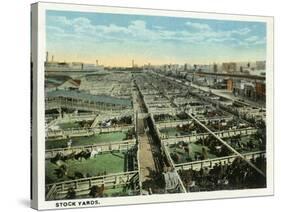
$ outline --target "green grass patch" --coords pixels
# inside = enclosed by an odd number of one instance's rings
[[[126,133],[124,132],[114,132],[112,133],[103,133],[89,136],[77,137],[73,137],[72,140],[72,146],[80,146],[96,144],[108,143],[119,142],[125,139],[126,137]],[[62,139],[58,140],[52,140],[46,141],[46,149],[60,148],[64,148],[67,147],[67,142],[70,140],[68,139]]]
[[[88,160],[83,159],[82,161],[76,160],[69,160],[64,163],[67,167],[67,176],[63,176],[62,178],[58,178],[56,174],[55,175],[55,170],[59,168],[59,166],[50,162],[50,160],[45,160],[46,182],[47,184],[52,183],[69,180],[73,180],[75,172],[79,172],[86,176],[86,174],[92,176],[96,176],[103,175],[105,171],[107,175],[108,174],[116,173],[126,171],[126,167],[124,166],[126,153],[119,152],[115,153],[111,153],[99,154],[94,158],[86,159]]]
[[[202,145],[200,145],[193,143],[189,143],[190,153],[189,155],[184,151],[185,150],[178,147],[169,147],[169,152],[172,153],[176,153],[179,157],[179,161],[176,163],[183,163],[190,162],[195,160],[195,154],[198,153],[202,154]],[[209,148],[205,146],[208,155],[208,159],[216,158],[217,156],[215,155],[210,153]]]
[[[252,138],[252,141],[254,145],[253,149],[246,145],[250,140],[252,136],[248,136],[248,135],[246,136],[242,136],[240,142],[242,146],[239,147],[238,142],[234,142],[233,144],[230,142],[231,138],[225,138],[224,140],[236,150],[241,153],[243,154],[244,153],[259,151],[263,150],[261,144],[258,140]]]

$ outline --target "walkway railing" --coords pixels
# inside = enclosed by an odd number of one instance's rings
[[[207,168],[212,168],[216,165],[221,164],[221,165],[230,164],[237,158],[240,156],[234,154],[234,155],[229,156],[221,157],[210,159],[197,161],[189,162],[185,163],[175,164],[175,168],[178,170],[188,170],[190,169],[199,171],[201,168],[209,167]],[[258,151],[256,152],[251,152],[242,154],[245,159],[248,160],[254,159],[261,156],[265,156],[267,152],[263,151]]]
[[[77,192],[84,190],[89,190],[93,185],[99,186],[103,185],[106,187],[111,187],[128,185],[132,183],[136,183],[136,179],[138,179],[138,171],[132,171],[128,172],[124,172],[93,177],[87,178],[83,178],[75,180],[65,181],[46,185],[47,194],[46,195],[46,200],[62,199],[66,196],[69,189],[71,188],[75,190]]]
[[[197,134],[191,135],[186,135],[174,137],[163,138],[163,134],[161,134],[162,136],[162,141],[167,144],[172,144],[177,143],[181,141],[188,142],[195,142],[199,140],[200,139],[204,139],[211,135],[209,134],[211,133],[201,133]],[[218,137],[222,138],[226,138],[231,137],[236,135],[240,135],[242,136],[255,134],[257,131],[257,129],[253,128],[245,128],[243,129],[230,130],[224,131],[214,132]]]
[[[102,105],[98,105],[93,103],[87,102],[80,102],[63,99],[58,99],[54,100],[47,100],[45,105],[45,109],[48,110],[60,108],[65,107],[65,108],[83,110],[100,112],[102,111],[106,112],[111,111],[118,111],[130,108],[132,107],[126,106],[127,107],[121,106],[116,107],[118,106],[109,105],[111,106]]]
[[[169,127],[175,127],[179,125],[192,124],[190,123],[195,122],[191,119],[187,120],[174,120],[160,121],[156,122],[156,124],[159,129],[161,129]],[[211,121],[209,122],[216,121],[222,121],[220,120],[228,121],[233,120],[233,116],[225,116],[221,117],[217,117],[203,118],[197,118],[201,121],[204,122],[204,121],[206,122]]]
[[[127,131],[133,128],[135,126],[131,125],[127,125],[125,126],[109,127],[83,128],[74,128],[68,129],[62,130],[64,129],[56,130],[48,130],[46,134],[46,136],[48,139],[53,137],[55,138],[59,137],[64,138],[68,137],[87,136],[94,135],[92,134],[107,133],[114,132]]]
[[[117,142],[109,142],[101,144],[96,144],[80,146],[75,146],[68,148],[62,148],[46,149],[45,152],[45,158],[48,159],[52,158],[52,157],[56,156],[57,153],[60,153],[64,155],[67,155],[75,152],[76,153],[87,150],[91,151],[95,150],[94,149],[99,151],[100,152],[107,152],[117,150],[119,151],[128,150],[135,146],[136,144],[136,139],[130,139],[132,140],[128,140]]]

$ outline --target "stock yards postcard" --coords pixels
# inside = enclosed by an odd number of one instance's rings
[[[273,31],[273,17],[145,9],[40,2],[31,5],[31,59],[32,127],[31,164],[32,168],[31,191],[31,207],[38,209],[57,209],[179,201],[273,195]]]

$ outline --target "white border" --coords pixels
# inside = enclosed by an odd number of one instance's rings
[[[45,138],[44,113],[45,109],[44,94],[44,79],[45,75],[44,64],[46,48],[45,35],[45,14],[46,10],[76,11],[83,12],[94,12],[109,13],[124,14],[145,15],[162,16],[181,17],[207,19],[227,20],[263,22],[267,24],[267,59],[266,63],[267,67],[266,80],[266,101],[267,139],[267,188],[263,189],[250,189],[230,191],[220,191],[204,192],[180,194],[166,194],[146,196],[115,197],[99,198],[93,200],[98,200],[100,204],[94,206],[127,205],[134,204],[162,202],[182,201],[227,198],[274,195],[273,178],[273,104],[273,21],[273,17],[242,15],[209,13],[178,11],[173,11],[149,9],[128,8],[105,6],[98,6],[74,4],[56,3],[38,2],[38,35],[37,76],[37,87],[33,89],[38,89],[37,95],[38,113],[33,117],[37,117],[38,135],[37,140],[38,149],[34,151],[38,157],[37,175],[40,176],[38,180],[38,197],[33,198],[38,200],[38,209],[57,209],[54,203],[61,202],[80,202],[86,199],[81,199],[66,201],[45,201],[45,155],[40,153],[45,150]],[[93,207],[91,206],[78,206],[81,207]],[[68,208],[78,208],[69,206]]]

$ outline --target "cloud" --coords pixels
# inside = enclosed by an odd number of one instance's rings
[[[263,38],[255,40],[253,43],[255,45],[262,45],[266,44],[266,37],[263,37]]]
[[[70,25],[72,24],[71,19],[69,19],[64,16],[48,16],[47,19],[48,23],[51,24],[55,24],[59,26],[65,26]]]
[[[265,39],[261,38],[256,35],[251,34],[251,29],[247,27],[229,30],[215,30],[209,24],[188,21],[184,23],[185,28],[178,30],[173,30],[165,28],[161,26],[153,26],[149,28],[145,21],[137,19],[129,22],[127,26],[112,24],[102,25],[98,23],[95,23],[87,18],[83,17],[73,18],[68,18],[64,16],[50,16],[47,20],[47,32],[52,35],[48,37],[59,39],[59,38],[63,39],[67,38],[82,42],[137,42],[152,43],[150,44],[157,43],[178,42],[196,45],[226,45],[234,47],[244,46],[259,45],[265,43]]]
[[[207,24],[198,23],[194,22],[188,22],[190,21],[186,22],[185,21],[185,25],[196,30],[204,31],[207,30],[207,31],[211,30],[211,27]]]
[[[130,26],[129,24],[129,28],[140,30],[142,30],[146,29],[146,22],[145,22],[141,20],[134,20],[136,21],[132,21],[131,24]]]
[[[259,37],[257,36],[253,36],[246,38],[245,41],[251,42],[255,42],[259,40]]]
[[[232,34],[245,35],[249,34],[251,31],[251,29],[247,28],[243,28],[236,30],[232,30],[230,31]]]
[[[64,33],[64,30],[62,28],[54,26],[47,26],[47,31],[51,32],[52,33]]]

